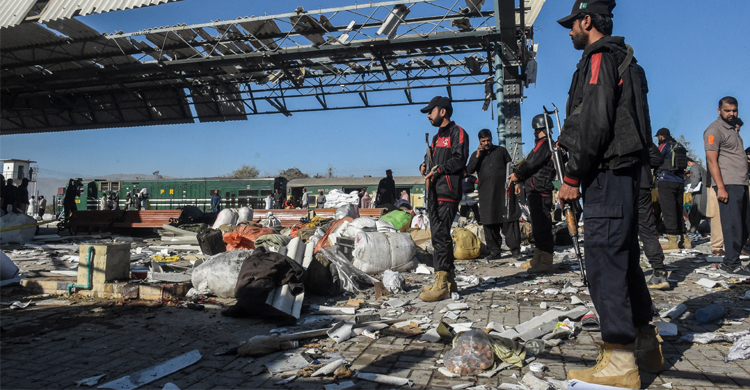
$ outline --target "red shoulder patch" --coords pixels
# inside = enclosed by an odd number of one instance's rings
[[[597,53],[591,56],[591,72],[592,76],[590,80],[590,84],[598,84],[598,80],[599,76],[601,63],[602,53]]]
[[[536,146],[533,151],[536,152],[537,152],[542,145],[546,142],[546,139],[542,140],[540,140]]]

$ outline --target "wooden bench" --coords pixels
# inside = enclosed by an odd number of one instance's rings
[[[271,210],[254,210],[254,221],[259,223],[261,220],[265,219],[265,217],[268,212],[272,212],[274,216],[280,220],[282,227],[290,227],[296,224],[300,223],[300,219],[308,216],[308,210],[300,209],[273,209]]]
[[[114,228],[161,228],[163,224],[168,224],[172,218],[178,218],[182,210],[143,210],[139,211],[131,210],[127,211],[121,210],[82,210],[76,212],[74,216],[69,219],[68,227],[74,232],[78,232],[82,229],[90,230],[94,228],[108,230]]]
[[[372,209],[359,209],[360,217],[365,217],[378,218],[383,215],[385,208],[374,208]],[[331,208],[327,209],[315,209],[315,215],[324,218],[334,218],[336,209]]]

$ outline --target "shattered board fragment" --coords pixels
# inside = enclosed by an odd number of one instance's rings
[[[121,378],[114,381],[109,382],[98,387],[99,388],[118,390],[127,390],[134,389],[154,381],[185,368],[199,361],[203,357],[198,350],[194,350],[185,354],[179,356],[160,364]]]
[[[98,384],[101,379],[107,375],[103,374],[101,375],[94,376],[87,378],[74,382],[77,386],[85,386],[90,387],[95,385]]]
[[[364,373],[360,372],[357,374],[357,378],[370,381],[393,386],[400,386],[407,385],[413,388],[414,384],[410,379],[393,376],[377,374],[373,373]]]
[[[381,335],[388,336],[401,337],[405,338],[415,336],[423,333],[423,330],[419,326],[418,322],[411,322],[410,324],[402,327],[392,327],[385,329],[381,330]]]

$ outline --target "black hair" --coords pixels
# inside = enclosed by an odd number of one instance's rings
[[[602,34],[606,36],[611,36],[613,31],[613,24],[612,17],[607,15],[599,14],[590,14],[592,22],[593,27]]]
[[[574,22],[581,20],[587,16],[591,16],[591,23],[594,28],[601,33],[606,36],[611,36],[613,31],[613,24],[612,17],[607,15],[599,14],[593,14],[583,13],[574,19]]]
[[[718,108],[721,108],[723,104],[733,105],[738,106],[738,102],[737,99],[731,96],[726,96],[719,100]]]
[[[445,109],[446,111],[445,119],[446,118],[451,118],[453,110],[451,106],[447,107],[438,106],[439,109]]]
[[[479,139],[488,138],[492,139],[492,133],[488,128],[487,130],[486,128],[479,131],[478,136]]]

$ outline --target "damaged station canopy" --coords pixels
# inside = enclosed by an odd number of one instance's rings
[[[167,3],[174,0],[125,0],[114,2],[99,0],[0,0],[2,113],[0,134],[12,134],[185,123],[244,120],[250,115],[279,113],[289,116],[297,112],[423,104],[435,95],[448,95],[456,102],[484,102],[484,111],[497,101],[499,143],[520,142],[520,104],[523,86],[534,82],[536,65],[532,25],[546,0],[467,0],[463,1],[403,0],[311,10],[300,7],[284,14],[151,29],[134,32],[100,33],[73,17]]]

